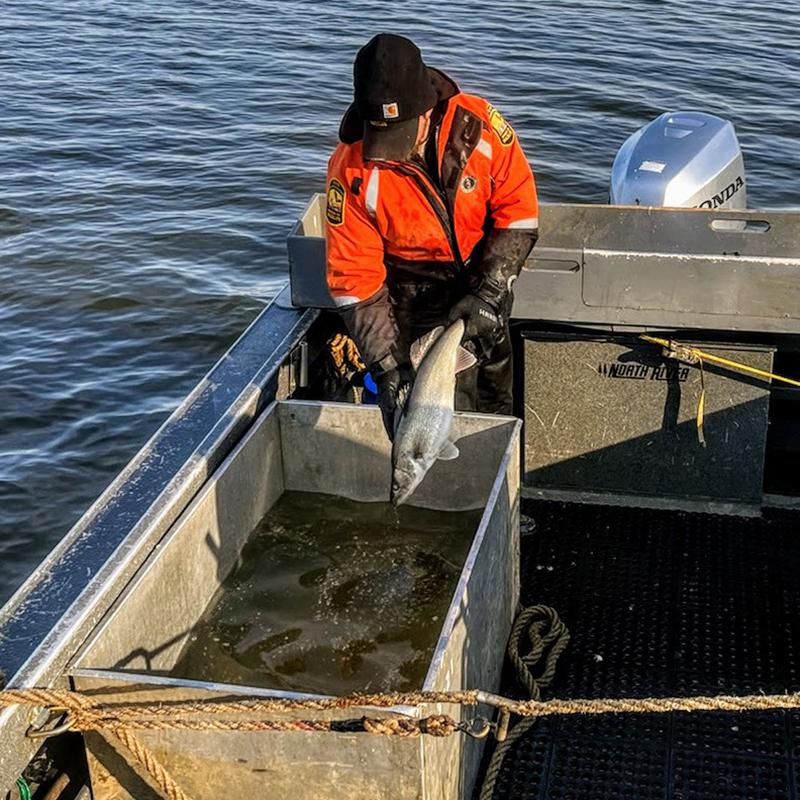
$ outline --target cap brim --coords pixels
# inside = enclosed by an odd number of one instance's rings
[[[418,127],[418,117],[412,119],[398,122],[386,123],[377,127],[367,120],[363,125],[363,156],[365,160],[404,160],[410,156],[416,142]]]

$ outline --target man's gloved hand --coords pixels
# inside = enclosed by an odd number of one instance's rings
[[[377,389],[377,401],[383,416],[383,421],[389,440],[393,441],[397,423],[407,401],[414,375],[414,371],[410,364],[405,364],[387,371],[375,378]]]
[[[464,341],[476,341],[485,346],[490,346],[499,335],[504,325],[504,321],[496,305],[483,297],[478,293],[473,293],[461,298],[451,309],[449,315],[449,322],[452,323],[459,319],[463,319],[465,323]]]

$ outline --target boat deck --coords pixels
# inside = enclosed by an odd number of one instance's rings
[[[556,682],[544,697],[591,698],[776,693],[800,690],[800,515],[796,512],[767,510],[761,519],[526,500],[522,512],[535,522],[522,527],[522,604],[548,604],[555,608],[571,631],[571,641],[558,666]],[[555,718],[540,721],[515,744],[507,756],[493,796],[510,800],[600,800],[609,799],[756,800],[800,798],[800,712],[771,711],[735,714],[711,713]],[[520,696],[510,680],[504,691]]]

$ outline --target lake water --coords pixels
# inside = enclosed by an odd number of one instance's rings
[[[446,69],[467,91],[488,97],[514,125],[536,174],[542,200],[604,202],[614,153],[628,135],[664,110],[700,109],[732,119],[745,154],[750,206],[771,208],[800,206],[800,104],[800,11],[797,1],[748,3],[676,0],[486,3],[285,2],[170,0],[3,0],[0,30],[0,603],[10,595],[279,288],[286,275],[285,237],[311,193],[323,189],[326,160],[335,143],[338,121],[350,98],[352,60],[358,47],[381,29],[407,34],[418,42],[428,63]]]
[[[320,494],[287,491],[261,521],[243,549],[237,566],[223,583],[193,631],[171,674],[183,678],[340,696],[354,692],[409,691],[421,689],[465,559],[480,522],[482,511],[445,512],[381,503],[362,503]]]

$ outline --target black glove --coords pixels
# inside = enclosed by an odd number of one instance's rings
[[[377,395],[377,401],[382,413],[384,426],[390,441],[393,441],[397,424],[407,401],[414,375],[414,371],[410,364],[405,364],[393,369],[389,370],[376,377]]]
[[[488,350],[497,343],[504,329],[511,310],[511,288],[538,236],[536,230],[493,229],[488,235],[480,262],[472,277],[476,282],[472,287],[472,292],[457,302],[450,311],[449,319],[451,323],[460,318],[465,320],[464,342],[473,341],[477,350]]]
[[[464,319],[465,329],[463,341],[476,341],[485,346],[489,346],[501,335],[505,322],[500,312],[500,307],[482,296],[477,292],[465,296],[455,303],[449,313],[449,322],[452,323],[459,319]]]

